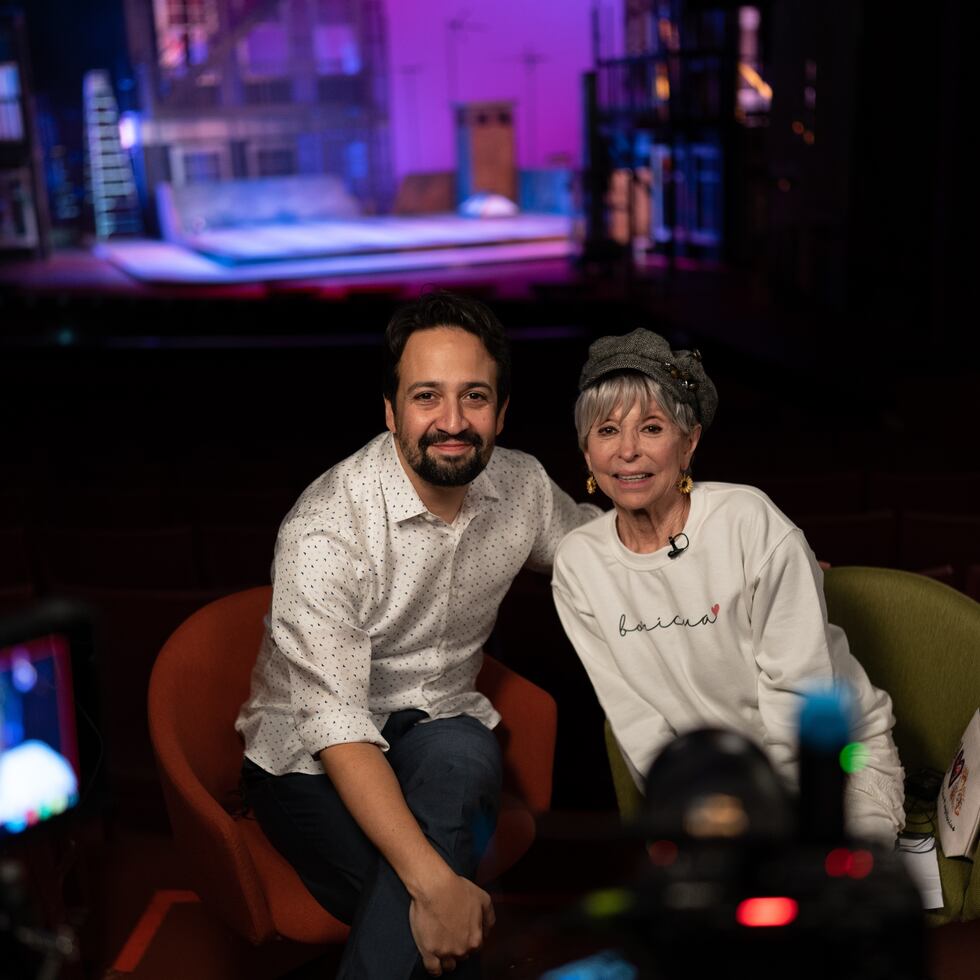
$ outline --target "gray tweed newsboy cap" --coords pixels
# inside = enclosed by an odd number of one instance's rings
[[[717,410],[718,396],[715,386],[705,372],[698,351],[672,350],[665,339],[652,331],[640,328],[626,335],[602,337],[591,344],[588,358],[580,376],[579,387],[580,392],[595,384],[607,375],[624,371],[638,371],[656,381],[679,401],[691,406],[703,428],[708,428]]]

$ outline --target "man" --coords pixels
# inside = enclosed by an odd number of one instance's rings
[[[304,492],[280,528],[275,554],[273,601],[250,692],[236,725],[246,741],[243,775],[250,804],[265,832],[326,909],[353,926],[338,977],[392,980],[456,970],[458,976],[478,976],[475,957],[494,919],[490,897],[470,880],[495,825],[501,776],[500,751],[492,731],[500,717],[475,687],[484,645],[506,591],[522,566],[547,571],[560,538],[600,512],[589,505],[577,505],[549,480],[538,462],[522,453],[494,448],[508,405],[510,364],[506,339],[499,321],[483,304],[446,293],[432,293],[395,314],[386,331],[385,413],[388,431],[320,477]]]

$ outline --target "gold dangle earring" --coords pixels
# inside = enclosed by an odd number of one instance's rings
[[[597,492],[598,486],[593,473],[590,470],[585,485],[586,490],[589,495],[593,495]]]
[[[676,484],[676,489],[683,495],[688,495],[692,492],[694,484],[690,469],[689,468],[682,472],[680,478]]]

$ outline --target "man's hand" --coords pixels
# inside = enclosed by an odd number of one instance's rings
[[[437,977],[456,968],[457,962],[466,958],[481,947],[495,920],[491,898],[485,891],[467,879],[457,875],[447,867],[446,872],[433,886],[422,891],[413,898],[410,907],[410,927],[425,969],[430,974]]]
[[[321,751],[320,757],[326,771],[348,809],[363,831],[387,859],[405,886],[411,900],[409,913],[411,931],[427,971],[436,977],[454,969],[457,962],[480,947],[495,919],[490,896],[473,883],[455,873],[423,834],[405,801],[394,773],[378,747],[367,742],[333,745]]]

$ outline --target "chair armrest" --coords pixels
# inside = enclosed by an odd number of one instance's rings
[[[276,932],[254,863],[235,821],[208,791],[195,773],[177,737],[168,724],[167,701],[174,696],[165,679],[155,670],[150,682],[148,702],[149,728],[171,826],[196,891],[230,927],[256,944],[272,938]]]
[[[557,721],[557,705],[550,694],[490,656],[486,656],[476,686],[491,702],[503,718],[497,731],[503,751],[505,785],[536,814],[547,810],[551,800]]]

